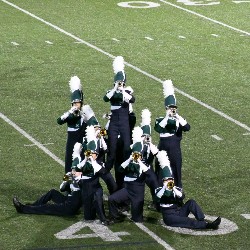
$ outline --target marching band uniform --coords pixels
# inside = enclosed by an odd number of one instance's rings
[[[111,224],[114,219],[114,221],[119,220],[119,211],[118,209],[119,205],[130,200],[131,204],[131,210],[132,220],[136,222],[143,222],[143,207],[144,203],[145,183],[146,176],[148,176],[150,185],[156,188],[158,183],[157,182],[156,177],[150,168],[145,165],[141,160],[141,156],[143,148],[142,137],[142,131],[140,127],[135,127],[133,131],[133,138],[132,153],[126,161],[121,164],[120,170],[123,171],[125,175],[124,180],[124,185],[125,187],[121,189],[109,196],[108,202],[109,206],[109,213],[111,220]]]
[[[107,150],[107,145],[103,135],[101,133],[101,127],[92,109],[89,105],[83,105],[82,110],[83,114],[86,119],[86,122],[87,126],[93,126],[95,130],[96,149],[97,157],[96,162],[100,165],[104,167],[105,167],[104,163]],[[100,176],[104,181],[106,184],[110,194],[116,191],[117,189],[117,185],[114,179],[109,170],[103,168],[101,176],[100,174]],[[86,137],[83,143],[83,147],[86,151],[88,141],[87,143]]]
[[[107,160],[105,164],[105,168],[109,170],[113,167],[116,155],[117,147],[118,135],[122,141],[123,145],[123,160],[127,159],[130,154],[130,148],[131,140],[130,135],[129,112],[129,104],[135,102],[135,99],[133,95],[131,90],[124,88],[126,80],[124,69],[124,61],[123,57],[119,56],[115,58],[113,63],[114,73],[115,71],[114,84],[114,89],[107,91],[106,95],[103,98],[105,102],[110,102],[111,106],[111,116],[109,124],[108,135],[108,144],[109,150],[107,156]]]
[[[54,189],[52,189],[33,203],[29,205],[28,204],[24,205],[15,197],[13,199],[14,206],[16,207],[17,212],[21,213],[30,214],[50,215],[63,216],[72,216],[77,214],[82,205],[80,187],[79,189],[78,183],[79,177],[75,176],[70,172],[64,177],[68,177],[66,181],[65,179],[60,186],[60,192]],[[61,192],[67,192],[67,195],[62,194]],[[48,203],[49,201],[53,201],[53,203]]]
[[[95,130],[93,126],[88,126],[86,130],[86,135],[88,143],[87,146],[87,151],[85,151],[85,158],[79,163],[75,167],[76,171],[81,171],[82,173],[79,183],[81,190],[83,204],[84,220],[92,220],[96,219],[96,215],[98,215],[100,221],[104,224],[106,224],[106,219],[103,202],[103,190],[101,185],[99,181],[99,177],[104,173],[105,169],[101,165],[96,162],[97,148]]]
[[[156,120],[154,130],[160,134],[160,140],[158,146],[159,150],[166,150],[170,161],[170,164],[175,182],[178,187],[182,188],[182,157],[181,148],[182,132],[190,131],[190,126],[185,119],[176,113],[177,106],[176,105],[176,101],[174,93],[174,88],[171,80],[166,80],[168,81],[163,82],[163,90],[165,98],[166,116],[157,118]],[[156,171],[158,172],[160,167],[156,163]],[[161,177],[159,172],[158,174],[160,182]]]
[[[85,124],[84,119],[80,114],[80,110],[83,104],[83,97],[82,86],[80,80],[77,76],[73,76],[75,77],[72,77],[69,83],[70,88],[71,92],[71,104],[72,106],[70,110],[66,112],[61,116],[57,119],[57,123],[60,125],[67,123],[68,128],[67,129],[67,137],[65,157],[65,173],[71,171],[72,161],[72,155],[74,146],[76,142],[82,142],[84,135],[85,137],[86,122]]]
[[[148,109],[144,109],[141,113],[141,117],[142,119],[141,124],[141,128],[143,132],[142,139],[143,137],[143,145],[142,158],[142,162],[144,163],[151,168],[152,171],[154,171],[153,166],[153,161],[158,152],[158,148],[152,143],[151,134],[151,113]],[[152,199],[152,204],[148,207],[154,209],[156,208],[155,195],[155,190],[150,184],[150,179],[149,181],[147,176],[146,180],[146,184],[149,186]]]
[[[205,216],[200,207],[195,200],[191,199],[189,200],[181,207],[178,206],[178,201],[177,197],[180,198],[182,197],[182,189],[176,186],[172,177],[172,172],[169,166],[169,162],[166,151],[160,151],[157,156],[162,169],[163,177],[163,186],[156,189],[156,195],[160,204],[163,220],[166,225],[174,227],[178,227],[196,229],[217,229],[221,221],[219,216],[215,221],[211,222],[207,222],[204,220]],[[195,219],[188,217],[191,212],[195,217]]]

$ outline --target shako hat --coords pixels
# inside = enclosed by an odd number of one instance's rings
[[[90,125],[92,126],[87,126],[86,130],[87,146],[87,150],[91,151],[91,153],[98,153],[97,150],[97,140],[96,138],[94,126]]]
[[[100,125],[95,115],[93,110],[92,109],[89,105],[85,105],[83,106],[82,106],[81,110],[83,114],[84,118],[85,123],[86,121],[87,126],[92,126],[96,127],[96,126],[100,127]]]
[[[174,91],[174,87],[171,80],[167,80],[163,82],[163,92],[165,100],[165,105],[166,109],[168,107],[173,107],[177,108],[176,103],[176,99]]]
[[[72,76],[69,82],[69,83],[71,94],[71,103],[77,102],[81,102],[82,104],[83,100],[83,96],[82,87],[80,79],[76,76]]]
[[[141,123],[141,128],[143,132],[143,135],[151,135],[151,112],[147,109],[143,109],[141,115],[142,120]]]
[[[161,175],[163,180],[172,178],[173,180],[172,171],[170,167],[170,164],[169,159],[167,155],[167,152],[165,150],[161,150],[161,152],[160,150],[156,156],[159,162],[160,167],[162,171],[161,170]]]
[[[142,137],[143,133],[142,129],[138,126],[134,128],[132,132],[132,136],[133,144],[131,146],[132,152],[137,152],[141,154],[143,149],[143,144]]]
[[[125,65],[124,64],[124,58],[122,56],[119,56],[115,57],[115,58],[113,62],[113,69],[115,74],[114,78],[114,82],[121,81],[125,84],[126,80],[126,75],[124,69]]]

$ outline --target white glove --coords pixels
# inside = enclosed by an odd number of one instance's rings
[[[158,124],[163,128],[165,128],[167,124],[167,122],[169,117],[167,116],[163,117],[165,118]]]
[[[150,168],[146,166],[142,161],[138,159],[138,162],[140,166],[140,169],[143,171],[141,172],[145,172]]]
[[[63,190],[65,187],[67,183],[67,181],[63,181],[60,185],[60,190]]]
[[[129,102],[132,97],[132,96],[125,91],[123,91],[123,100],[128,103],[129,103]]]
[[[93,160],[92,156],[91,159],[91,163],[94,170],[94,173],[96,173],[103,167],[101,165],[96,162],[96,160]]]
[[[125,169],[129,164],[132,160],[132,155],[130,155],[130,157],[125,161],[121,164],[121,167]]]
[[[83,162],[82,160],[79,164],[78,163],[76,167],[79,169],[83,169],[82,168],[86,163],[87,159],[86,156],[83,160]]]
[[[66,112],[61,116],[61,120],[63,120],[67,119],[70,114],[68,110],[67,112]]]
[[[158,149],[154,144],[150,143],[150,149],[153,155],[156,155],[157,154],[159,150]]]
[[[100,139],[101,141],[101,145],[103,149],[103,150],[107,150],[107,145],[102,135]]]
[[[187,121],[182,117],[178,114],[176,114],[176,118],[178,119],[180,124],[183,126],[185,126],[187,123]]]
[[[76,106],[72,106],[70,110],[68,111],[71,115],[72,114],[78,109]]]
[[[162,197],[164,193],[166,188],[164,187],[166,186],[163,186],[160,191],[159,190],[156,195],[159,199],[160,198]]]
[[[177,197],[180,197],[178,198],[182,197],[182,192],[180,190],[179,191],[175,185],[173,188],[173,191]]]

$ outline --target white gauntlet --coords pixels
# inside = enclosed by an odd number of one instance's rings
[[[157,154],[159,150],[158,149],[154,144],[150,143],[150,149],[153,155],[156,155]]]
[[[176,113],[176,117],[181,125],[184,126],[188,123],[187,122],[184,118],[177,114]]]

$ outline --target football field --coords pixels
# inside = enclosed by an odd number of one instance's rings
[[[0,250],[25,249],[136,249],[245,250],[250,249],[250,198],[249,193],[250,167],[250,39],[250,0],[224,0],[173,0],[137,1],[97,0],[0,0],[0,79],[0,162]],[[57,125],[57,118],[70,108],[70,92],[68,83],[71,77],[77,75],[81,80],[86,103],[92,107],[102,127],[107,121],[101,117],[111,109],[103,100],[106,91],[113,87],[113,58],[120,55],[124,57],[127,85],[133,88],[136,100],[133,106],[137,119],[136,125],[140,126],[142,109],[148,108],[152,114],[152,128],[156,118],[165,114],[162,84],[164,80],[171,79],[174,83],[179,115],[185,117],[192,129],[183,136],[182,145],[183,165],[182,176],[186,199],[195,199],[201,206],[208,219],[212,220],[220,215],[223,219],[218,231],[194,230],[166,227],[161,220],[161,214],[147,208],[151,201],[149,188],[145,194],[144,223],[133,223],[129,220],[110,226],[103,226],[96,221],[85,222],[81,213],[74,217],[64,217],[17,214],[11,199],[16,195],[24,202],[32,202],[52,188],[58,189],[64,173],[64,157],[67,132],[66,127]],[[158,145],[159,135],[152,129],[153,142]],[[103,185],[106,195],[108,189]]]

